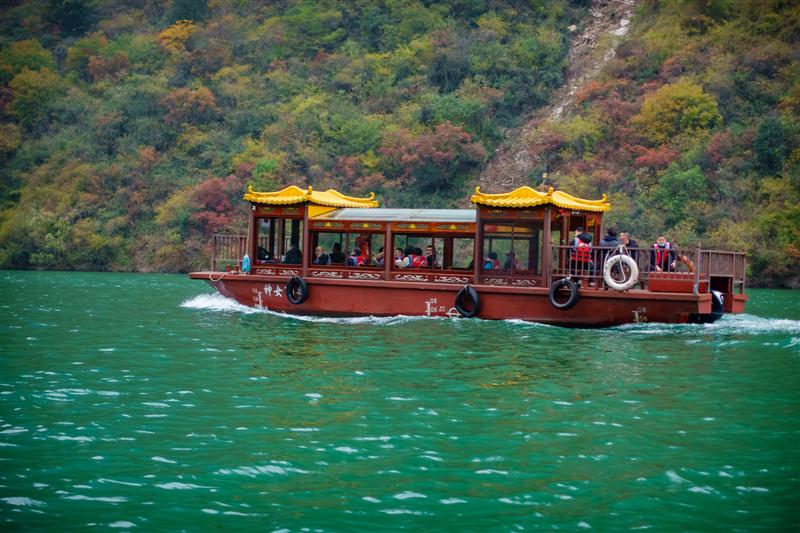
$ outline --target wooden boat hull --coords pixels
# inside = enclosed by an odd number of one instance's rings
[[[324,279],[307,279],[309,297],[302,303],[294,305],[287,299],[286,288],[289,278],[272,276],[214,272],[195,272],[190,274],[190,278],[205,280],[222,294],[244,305],[292,314],[330,316],[460,316],[455,307],[455,296],[464,285],[407,282]],[[480,298],[480,307],[477,317],[484,319],[516,319],[563,326],[584,327],[600,327],[642,322],[684,323],[692,321],[697,315],[710,316],[712,309],[712,294],[675,293],[634,290],[619,292],[611,290],[580,289],[578,303],[569,310],[557,309],[550,304],[547,288],[531,287],[508,287],[474,284]]]

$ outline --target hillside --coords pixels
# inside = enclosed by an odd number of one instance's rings
[[[800,153],[798,149],[800,105],[799,17],[796,2],[689,1],[569,0],[520,2],[487,0],[284,1],[255,6],[245,2],[190,1],[33,0],[6,7],[0,14],[0,267],[180,271],[206,266],[209,235],[242,231],[246,217],[241,195],[248,183],[265,190],[293,183],[336,188],[355,194],[374,189],[385,206],[455,206],[478,181],[488,188],[547,182],[578,195],[609,194],[614,205],[611,222],[631,230],[645,242],[664,230],[676,243],[748,249],[754,279],[765,285],[800,284]]]
[[[544,183],[591,198],[608,192],[614,207],[607,224],[629,229],[644,243],[661,233],[684,246],[700,242],[707,248],[730,248],[748,251],[752,282],[765,286],[800,286],[800,151],[798,143],[800,116],[800,13],[795,2],[668,2],[608,0],[594,3],[586,31],[573,39],[565,85],[555,91],[549,104],[531,113],[523,124],[511,133],[479,177],[483,190],[496,190]]]

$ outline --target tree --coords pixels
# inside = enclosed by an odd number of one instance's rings
[[[764,174],[774,174],[780,171],[788,153],[788,148],[786,144],[785,133],[782,122],[776,117],[771,116],[764,119],[759,126],[757,135],[754,141],[753,147],[759,166]]]
[[[11,43],[7,48],[0,51],[0,82],[6,83],[25,68],[32,70],[38,70],[43,68],[47,68],[51,70],[55,70],[55,62],[52,53],[42,47],[39,41],[31,39]]]
[[[61,79],[48,68],[35,71],[25,68],[8,83],[13,93],[13,98],[9,107],[12,114],[16,116],[24,127],[28,129],[33,129],[38,125],[48,119],[61,84]]]
[[[634,118],[634,122],[648,139],[657,144],[669,142],[674,136],[685,135],[692,136],[699,135],[722,123],[722,118],[718,110],[717,103],[713,95],[704,92],[702,88],[688,79],[684,78],[675,83],[665,85],[646,97],[640,113]]]

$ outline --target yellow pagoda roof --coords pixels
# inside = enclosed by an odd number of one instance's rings
[[[538,191],[530,187],[524,186],[507,193],[491,194],[481,192],[480,187],[476,187],[476,192],[470,199],[473,204],[495,207],[526,208],[549,204],[566,209],[575,210],[602,212],[608,211],[611,207],[604,193],[601,200],[589,200],[577,198],[561,191],[555,191],[552,186],[546,193]]]
[[[373,208],[378,207],[378,202],[374,200],[374,192],[367,198],[359,198],[346,196],[332,189],[323,192],[315,191],[310,186],[305,190],[293,185],[287,187],[280,191],[272,192],[255,192],[250,185],[248,191],[244,196],[244,200],[256,204],[278,206],[305,203],[322,206],[338,208]]]

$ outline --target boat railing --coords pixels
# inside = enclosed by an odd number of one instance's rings
[[[212,239],[211,258],[211,271],[217,271],[218,267],[228,270],[232,268],[240,268],[242,258],[246,251],[246,235],[223,235],[215,234]]]
[[[643,289],[705,292],[719,284],[715,279],[724,278],[724,285],[743,292],[745,280],[745,254],[741,252],[706,250],[696,248],[672,248],[657,254],[653,248],[628,248],[623,251],[636,262],[639,273],[638,283],[634,287]],[[569,245],[553,246],[553,267],[551,279],[556,280],[568,276],[581,282],[582,286],[602,288],[607,287],[603,275],[603,268],[608,257],[621,252],[618,247],[593,246],[590,251],[588,263],[578,261],[574,247]]]

